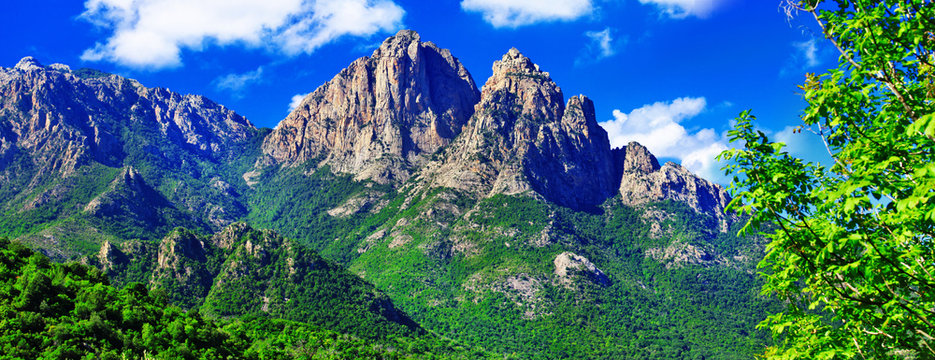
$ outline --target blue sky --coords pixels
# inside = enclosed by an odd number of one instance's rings
[[[368,55],[386,37],[405,27],[418,31],[423,39],[448,49],[465,64],[480,87],[491,74],[491,64],[514,46],[550,73],[567,97],[582,93],[594,100],[598,118],[616,146],[637,139],[663,160],[674,160],[709,178],[724,182],[713,156],[728,145],[724,135],[734,117],[743,109],[753,109],[763,128],[786,142],[799,154],[816,158],[820,143],[791,131],[804,104],[795,89],[807,72],[821,72],[836,65],[836,53],[822,41],[813,20],[804,15],[788,18],[782,9],[780,0],[255,0],[34,0],[8,2],[0,16],[0,66],[11,67],[23,56],[34,56],[44,64],[65,63],[73,68],[90,67],[134,78],[151,87],[165,87],[181,93],[203,94],[249,118],[256,126],[273,127],[287,115],[293,97],[311,92],[357,58]]]

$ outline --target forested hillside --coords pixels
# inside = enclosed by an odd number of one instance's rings
[[[121,288],[112,287],[104,274],[95,268],[73,262],[64,264],[51,262],[48,258],[6,238],[0,238],[0,350],[4,359],[35,358],[79,359],[90,357],[102,359],[141,358],[172,359],[320,359],[347,358],[398,359],[484,358],[490,356],[482,351],[469,351],[433,336],[399,336],[383,341],[352,336],[310,324],[255,315],[221,318],[206,316],[195,310],[186,311],[168,302],[168,293],[163,290],[150,291],[142,283],[132,282]]]

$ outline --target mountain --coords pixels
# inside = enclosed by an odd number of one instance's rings
[[[611,149],[607,133],[597,123],[592,101],[582,94],[567,98],[548,73],[515,48],[493,63],[493,73],[479,91],[469,73],[451,53],[406,30],[386,39],[371,56],[360,58],[312,93],[274,129],[255,129],[247,120],[204,98],[148,88],[117,76],[53,65],[46,68],[28,58],[12,69],[0,69],[2,156],[0,171],[12,181],[0,183],[1,231],[60,260],[84,256],[118,284],[140,282],[150,289],[164,289],[171,302],[217,319],[235,319],[243,314],[305,322],[360,337],[389,338],[429,332],[473,348],[525,358],[750,358],[772,340],[754,325],[780,305],[760,296],[756,266],[765,248],[761,238],[736,236],[741,218],[723,212],[730,199],[723,187],[698,177],[674,162],[662,164],[638,142]],[[47,130],[56,147],[46,149],[22,138],[39,139],[46,109],[59,109],[53,119],[64,124]],[[99,124],[100,142],[94,140],[93,124]],[[27,78],[58,79],[31,83]]]
[[[605,132],[595,122],[592,102],[582,95],[565,100],[558,86],[536,64],[513,48],[498,61],[463,132],[405,183],[390,189],[374,186],[350,195],[329,211],[331,224],[344,230],[325,237],[307,236],[309,243],[329,254],[340,254],[349,268],[382,289],[421,325],[469,344],[483,344],[499,352],[524,354],[527,358],[578,357],[686,357],[749,356],[767,337],[752,327],[773,304],[758,297],[754,269],[763,244],[736,236],[736,219],[721,212],[729,200],[724,190],[670,162],[663,166],[637,142],[620,149],[611,149]],[[350,212],[344,210],[360,203],[372,204]],[[270,225],[286,231],[294,225],[277,223]]]
[[[242,217],[248,211],[236,198],[245,187],[230,179],[240,163],[252,164],[250,157],[262,135],[247,119],[202,96],[182,95],[158,88],[146,88],[134,80],[87,69],[71,70],[67,65],[55,64],[45,67],[32,57],[26,57],[13,68],[0,68],[0,184],[0,210],[4,215],[0,225],[12,235],[21,237],[57,259],[74,257],[100,246],[100,237],[117,240],[134,237],[156,239],[176,226],[217,229]]]
[[[367,177],[331,160],[323,165],[315,159],[300,166],[261,169],[267,189],[258,188],[248,220],[297,237],[381,288],[420,325],[469,344],[481,344],[501,353],[518,353],[527,358],[712,357],[749,357],[769,339],[753,327],[775,304],[757,294],[759,281],[754,272],[763,244],[757,239],[736,237],[738,218],[722,213],[729,199],[724,188],[698,177],[675,163],[662,164],[638,142],[612,150],[605,131],[596,123],[592,101],[581,95],[567,99],[547,73],[514,48],[496,62],[461,133],[433,155],[404,182],[354,181]]]
[[[467,70],[447,49],[441,49],[430,42],[423,43],[416,32],[404,30],[386,40],[370,56],[358,59],[328,82],[309,94],[289,116],[278,125],[263,143],[264,158],[259,163],[265,166],[276,164],[291,166],[309,162],[316,167],[329,165],[334,172],[354,174],[356,180],[372,180],[378,183],[403,182],[432,154],[449,143],[461,130],[478,98],[476,86]]]

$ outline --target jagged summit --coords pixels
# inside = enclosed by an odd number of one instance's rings
[[[697,210],[723,210],[725,196],[722,189],[695,177],[686,171],[662,172],[658,160],[644,147],[634,142],[622,149],[611,150],[607,132],[597,124],[593,102],[582,94],[565,99],[560,87],[538,65],[513,47],[492,65],[492,74],[479,92],[467,69],[446,50],[422,40],[419,34],[411,30],[402,30],[387,39],[368,57],[360,58],[312,93],[266,138],[262,147],[265,155],[257,163],[257,167],[310,165],[312,170],[327,164],[334,172],[354,174],[355,179],[400,184],[418,171],[423,184],[466,190],[481,196],[496,194],[538,194],[551,201],[575,208],[595,206],[619,193],[631,204],[670,199],[690,202]],[[428,156],[443,149],[444,156],[431,162]],[[705,192],[704,197],[717,201],[700,201],[694,189]],[[692,183],[698,186],[681,186],[676,183]]]
[[[398,31],[394,36],[389,37],[372,53],[371,58],[392,57],[400,57],[404,55],[408,56],[408,52],[410,45],[414,43],[418,46],[421,44],[421,37],[416,31],[406,29]]]
[[[526,73],[538,73],[548,78],[549,73],[541,71],[538,65],[536,64],[530,59],[522,54],[517,48],[513,47],[506,53],[502,56],[501,60],[494,63],[494,69],[495,73],[499,70],[514,71],[518,71]]]
[[[618,150],[623,153],[624,160],[622,166],[622,170],[623,174],[628,174],[635,173],[646,174],[651,173],[660,169],[659,163],[655,156],[644,146],[637,142],[631,141],[628,145]]]
[[[21,71],[25,72],[27,71],[44,70],[54,70],[62,72],[71,72],[71,68],[67,65],[58,63],[54,63],[48,66],[45,66],[42,64],[35,58],[31,56],[26,56],[21,59],[12,69]]]
[[[464,132],[448,150],[449,155],[438,165],[429,169],[426,175],[435,185],[462,189],[484,196],[500,193],[506,194],[537,193],[548,199],[567,206],[576,207],[597,205],[612,195],[616,187],[607,133],[595,121],[593,103],[582,95],[568,99],[567,106],[561,90],[539,66],[513,48],[493,64],[493,73],[482,88],[480,101],[475,108],[475,114],[467,124]]]
[[[522,106],[522,110],[519,115],[550,119],[560,118],[564,110],[564,96],[559,86],[552,81],[548,72],[541,71],[539,66],[515,48],[511,48],[499,61],[494,62],[492,69],[493,73],[482,88],[481,101],[476,107],[475,111],[497,107],[501,108],[507,104],[511,106]],[[504,97],[516,97],[508,100]]]
[[[423,41],[415,31],[403,30],[382,43],[370,57],[362,57],[306,97],[297,109],[281,122],[263,144],[263,151],[266,156],[258,165],[280,164],[288,166],[301,165],[312,161],[315,167],[329,165],[333,171],[354,174],[358,180],[370,179],[380,183],[399,182],[409,178],[411,172],[426,161],[427,156],[446,145],[456,136],[472,113],[480,95],[469,72],[449,51]]]
[[[621,149],[611,149],[607,133],[596,121],[593,102],[583,95],[573,96],[565,102],[561,90],[539,66],[513,47],[493,67],[493,74],[481,89],[481,99],[463,134],[447,149],[448,155],[440,164],[428,167],[425,175],[434,185],[468,190],[479,195],[536,193],[551,201],[574,208],[596,206],[619,193],[627,204],[640,205],[655,201],[672,200],[686,203],[696,211],[714,214],[721,220],[729,198],[723,188],[698,177],[676,164],[661,165],[648,149],[634,141]]]
[[[14,69],[22,71],[39,70],[43,69],[44,67],[38,60],[31,56],[26,56],[21,59],[14,67]]]

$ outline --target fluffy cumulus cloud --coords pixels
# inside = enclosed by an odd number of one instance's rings
[[[624,146],[631,141],[636,141],[647,147],[657,157],[678,159],[682,165],[703,177],[714,180],[721,180],[722,176],[720,169],[721,165],[715,160],[716,155],[727,148],[727,143],[723,135],[709,128],[690,131],[683,126],[681,122],[696,116],[706,109],[706,99],[702,97],[682,97],[669,102],[658,102],[642,106],[627,113],[617,110],[613,110],[613,119],[600,124],[608,133],[612,146],[617,147]]]
[[[517,27],[542,22],[574,20],[592,13],[593,5],[591,0],[461,0],[462,10],[481,13],[484,19],[495,27]]]
[[[293,95],[290,101],[288,110],[290,113],[298,107],[307,95],[310,95],[307,93],[303,93],[299,94]]]
[[[137,68],[161,68],[181,65],[181,50],[202,51],[206,46],[240,44],[250,47],[270,47],[288,54],[309,53],[323,45],[343,36],[367,36],[383,31],[391,31],[400,26],[404,10],[390,0],[87,0],[82,18],[108,31],[111,36],[84,52],[82,58],[88,61],[109,61]]]
[[[723,0],[638,0],[643,4],[653,4],[662,10],[664,14],[672,18],[679,19],[685,18],[692,16],[703,18],[708,16]]]

